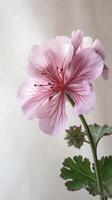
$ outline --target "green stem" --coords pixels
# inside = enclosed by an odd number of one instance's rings
[[[95,169],[97,181],[100,194],[101,194],[102,194],[102,195],[100,195],[100,200],[107,200],[105,199],[107,198],[103,197],[103,187],[101,177],[99,166],[98,162],[97,155],[96,147],[95,147],[91,133],[87,123],[83,115],[79,115],[79,117],[87,133],[87,136],[90,144],[93,157]],[[66,94],[68,98],[68,99],[72,106],[74,106],[74,102],[68,94]]]
[[[90,143],[91,148],[94,162],[96,174],[97,182],[98,182],[98,186],[100,194],[104,195],[103,194],[103,187],[101,177],[99,166],[98,162],[96,149],[92,138],[91,133],[84,117],[82,116],[84,115],[80,115],[79,117],[87,133],[88,139]],[[106,199],[102,196],[100,196],[100,198],[101,200],[105,200]]]

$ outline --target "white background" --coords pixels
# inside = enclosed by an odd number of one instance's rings
[[[64,140],[64,133],[58,136],[53,137],[47,136],[40,131],[37,120],[28,121],[24,118],[16,101],[16,97],[17,89],[26,76],[25,67],[27,55],[32,45],[36,43],[40,43],[45,40],[56,36],[57,35],[70,35],[72,31],[81,28],[85,33],[85,35],[90,35],[95,38],[99,38],[104,44],[107,54],[107,63],[110,67],[111,72],[112,60],[112,0],[0,0],[0,200],[56,200],[93,199],[84,191],[74,192],[74,193],[66,191],[63,180],[59,176],[59,171],[65,157],[72,156],[79,153],[85,156],[91,157],[90,149],[86,146],[81,149],[81,151],[72,148],[68,148],[66,143]],[[95,87],[97,98],[96,106],[93,112],[86,117],[90,123],[94,121],[101,124],[106,123],[112,125],[112,75],[110,74],[110,81],[103,81],[102,78],[96,82]],[[99,148],[99,156],[112,153],[112,137],[110,137],[103,139]],[[69,117],[68,126],[72,124],[75,120],[68,107]]]

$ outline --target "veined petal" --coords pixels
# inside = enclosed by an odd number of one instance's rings
[[[73,54],[73,44],[72,46],[71,41],[69,37],[63,36],[57,36],[56,39],[50,40],[44,43],[40,46],[41,51],[47,52],[51,52],[52,55],[54,55],[55,64],[55,68],[60,67],[58,68],[63,68],[67,66],[71,61]]]
[[[41,80],[49,80],[44,76],[42,76],[42,73],[46,68],[49,64],[48,60],[44,52],[44,50],[43,52],[39,45],[33,45],[31,49],[31,51],[28,57],[27,63],[27,67],[26,69],[29,76],[36,79],[38,78],[39,80],[43,79]]]
[[[75,104],[74,107],[74,113],[78,115],[82,114],[86,114],[94,107],[95,103],[95,94],[93,90],[91,84],[90,86],[87,82],[83,82],[78,85],[76,87],[75,85],[69,88],[68,93],[73,100]]]
[[[34,47],[28,59],[28,65],[27,69],[29,76],[34,77],[32,78],[37,78],[49,81],[56,82],[60,82],[60,70],[66,70],[66,66],[67,68],[72,59],[73,53],[73,47],[70,40],[66,39],[62,37],[58,37],[58,38],[54,40],[50,40],[50,41],[37,48],[38,47]],[[42,76],[42,72],[44,71],[47,75],[46,76]]]
[[[85,48],[87,49],[82,49],[82,50],[77,52],[75,55],[71,64],[71,70],[70,68],[71,73],[71,77],[73,77],[69,79],[73,81],[75,81],[73,80],[82,81],[84,80],[91,81],[97,78],[101,75],[103,69],[104,63],[104,62],[100,55],[97,54],[93,48]]]
[[[41,53],[37,52],[39,53],[32,51],[34,52],[30,54],[28,58],[27,71],[29,76],[33,78],[36,78],[43,79],[42,73],[44,69],[45,71],[46,66],[48,65],[46,57],[44,53]]]
[[[37,79],[41,82],[40,83],[43,81],[51,82],[55,82],[59,81],[59,75],[57,69],[57,65],[56,61],[57,62],[55,54],[52,51],[48,50],[42,52],[41,50],[37,52],[39,53],[37,54],[36,55],[33,50],[33,52],[34,54],[30,53],[32,54],[30,55],[28,60],[27,71],[30,77]]]
[[[77,82],[73,84],[71,83],[68,85],[66,90],[68,94],[70,91],[71,96],[72,94],[74,99],[74,95],[77,95],[77,93],[81,95],[88,95],[90,91],[90,84],[86,81],[82,81],[84,82],[77,83]]]
[[[46,117],[42,117],[40,120],[40,126],[41,130],[47,134],[52,135],[59,134],[60,131],[64,128],[65,128],[66,124],[67,117],[65,111],[65,98],[64,93],[60,93],[62,92],[59,93],[50,100],[48,104],[46,104],[44,111],[46,113]]]
[[[79,98],[77,98],[76,105],[74,107],[74,113],[76,113],[78,115],[83,114],[81,115],[86,114],[87,114],[94,108],[95,102],[95,95],[94,91],[91,90],[89,94],[86,96],[87,95],[83,96],[79,96]]]
[[[53,91],[46,87],[45,88],[43,87],[38,86],[38,84],[36,80],[33,80],[29,79],[25,81],[20,87],[18,91],[17,98],[18,101],[21,106],[23,112],[26,117],[26,118],[30,119],[34,119],[32,118],[37,117],[38,113],[38,109],[40,109],[40,107],[46,103],[47,100],[47,103],[49,98],[53,93]]]
[[[71,61],[73,54],[73,47],[71,43],[69,42],[71,41],[67,42],[66,39],[65,42],[63,41],[64,39],[63,39],[60,37],[58,37],[55,41],[54,40],[51,48],[49,48],[49,52],[50,51],[53,53],[55,61],[55,67],[64,68],[66,68],[69,64]]]

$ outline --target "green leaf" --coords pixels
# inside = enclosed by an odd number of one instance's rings
[[[110,127],[107,125],[101,126],[95,123],[94,125],[89,125],[90,133],[91,131],[92,137],[95,145],[96,147],[98,143],[103,136],[106,136],[112,134],[112,127]],[[85,133],[86,135],[86,130]]]
[[[101,160],[98,160],[100,171],[102,180],[103,188],[104,196],[108,198],[111,198],[112,200],[112,156],[108,156],[110,157],[102,157]],[[90,194],[94,195],[98,195],[99,194],[97,186],[97,185],[98,184],[94,185],[95,184],[91,185],[91,182],[89,186],[87,189],[88,190]],[[95,172],[94,166],[93,164],[93,169]]]
[[[64,164],[63,162],[63,167],[61,170],[61,176],[66,182],[65,184],[68,190],[73,191],[79,190],[83,188],[87,190],[91,195],[96,196],[94,195],[99,195],[100,193],[98,189],[98,186],[95,173],[94,164],[91,170],[91,167],[90,162],[87,158],[83,159],[82,156],[75,156],[73,159],[69,158],[65,159]],[[112,156],[108,156],[110,157],[102,157],[101,160],[98,161],[101,174],[102,181],[103,187],[104,196],[107,198],[111,198],[112,200]]]
[[[64,180],[68,180],[67,181],[65,184],[68,190],[75,191],[75,190],[79,190],[83,188],[87,188],[89,187],[89,183],[94,183],[95,185],[97,184],[96,179],[95,173],[91,171],[90,162],[87,158],[83,159],[82,156],[75,156],[73,159],[69,158],[65,159],[64,163],[63,164],[63,168],[61,170],[61,176]]]
[[[85,135],[81,130],[81,126],[77,127],[79,126],[71,126],[67,131],[66,129],[67,134],[65,138],[66,141],[67,139],[68,146],[75,146],[75,147],[80,149],[83,144],[85,141]]]
[[[102,157],[100,161],[99,159],[99,165],[101,173],[103,185],[104,192],[105,196],[110,197],[108,198],[112,198],[112,156],[108,156],[110,157]]]

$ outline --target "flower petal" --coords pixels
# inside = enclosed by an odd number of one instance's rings
[[[55,61],[55,65],[56,69],[57,67],[62,68],[66,68],[69,64],[71,61],[73,54],[73,47],[70,41],[68,41],[61,38],[63,37],[58,37],[57,39],[52,42],[52,46],[49,48],[49,52],[50,50],[54,56]]]
[[[69,37],[63,36],[57,36],[56,39],[50,40],[44,43],[40,47],[41,51],[44,52],[51,52],[52,55],[54,55],[54,58],[56,66],[54,67],[58,68],[56,67],[62,68],[63,66],[63,68],[67,66],[71,61],[73,54],[73,44],[72,46],[71,41]]]
[[[78,115],[82,114],[86,114],[94,107],[95,103],[95,92],[94,94],[91,84],[90,86],[87,82],[84,82],[80,83],[81,84],[75,86],[75,84],[73,87],[73,85],[69,88],[68,93],[73,100],[75,104],[74,107],[74,113]]]
[[[47,65],[48,67],[49,63],[44,52],[45,51],[42,51],[39,45],[33,45],[31,49],[31,51],[28,57],[27,63],[27,67],[26,69],[29,76],[33,78],[43,79],[42,73],[43,71],[46,67]]]
[[[71,41],[73,45],[74,49],[74,51],[76,51],[80,45],[82,41],[83,37],[83,32],[80,30],[75,31],[77,32],[73,31],[72,33],[72,37]]]
[[[42,88],[44,87],[37,86],[38,83],[34,80],[29,79],[25,81],[20,87],[18,91],[17,98],[18,101],[21,106],[23,112],[26,117],[26,118],[30,119],[34,119],[32,118],[37,117],[40,107],[46,103],[46,101],[48,102],[49,97],[52,95],[53,91],[47,88]],[[35,85],[36,84],[36,87]]]
[[[92,38],[88,36],[89,37],[83,37],[82,44],[81,42],[80,48],[84,49],[85,48],[92,47],[93,41],[93,39]]]
[[[85,48],[87,49],[82,49],[82,50],[77,52],[75,55],[71,64],[71,69],[70,69],[73,82],[75,80],[79,81],[88,80],[86,81],[91,81],[97,78],[101,75],[103,69],[104,63],[104,62],[101,57],[101,56],[98,55],[93,48]]]
[[[62,37],[58,37],[58,38],[54,40],[50,40],[50,41],[44,44],[38,48],[36,47],[34,47],[28,59],[28,65],[27,69],[29,76],[33,77],[34,78],[42,79],[43,80],[55,82],[60,81],[60,70],[66,70],[67,65],[68,66],[72,59],[73,53],[73,47],[70,40],[66,39]],[[45,71],[46,74],[47,72],[47,76],[42,76],[42,72]]]
[[[65,128],[66,124],[67,118],[65,111],[65,99],[64,94],[60,92],[61,93],[59,93],[54,97],[50,100],[49,104],[46,104],[46,109],[44,109],[45,114],[46,112],[46,117],[41,118],[40,121],[39,125],[40,125],[41,130],[47,134],[52,135],[59,134],[60,131],[64,128]]]
[[[33,78],[36,78],[43,79],[42,73],[45,68],[47,65],[47,61],[45,55],[41,53],[41,54],[39,53],[35,55],[35,54],[29,56],[28,60],[27,71],[28,75]]]
[[[105,59],[105,51],[104,47],[101,42],[97,39],[96,39],[93,44],[93,46],[96,52],[97,53],[101,56],[104,61]]]
[[[74,107],[74,113],[76,113],[78,115],[82,114],[83,116],[83,114],[87,114],[94,108],[95,102],[95,94],[91,89],[91,91],[86,97],[86,95],[84,96],[80,96],[79,99],[77,99],[76,105]]]

